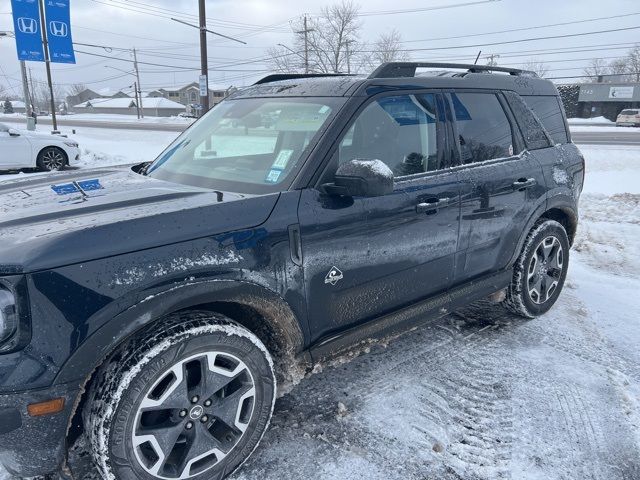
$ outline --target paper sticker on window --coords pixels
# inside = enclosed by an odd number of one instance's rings
[[[513,145],[509,145],[508,150],[509,156],[513,156],[514,154],[514,152]]]
[[[270,183],[277,183],[277,182],[279,178],[282,173],[282,170],[275,169],[271,169],[267,175],[265,179],[265,182]]]
[[[293,153],[293,150],[281,150],[278,155],[272,166],[274,168],[284,170],[286,167]]]

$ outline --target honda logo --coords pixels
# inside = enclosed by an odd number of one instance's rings
[[[66,23],[59,21],[51,21],[49,24],[49,28],[51,35],[59,37],[67,37],[68,33],[68,27]]]
[[[36,19],[32,18],[24,17],[18,17],[18,28],[21,33],[30,34],[36,34],[38,31],[38,27]]]

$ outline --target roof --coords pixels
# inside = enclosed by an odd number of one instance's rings
[[[92,106],[92,107],[122,109],[123,108],[135,108],[136,104],[134,98],[100,98],[87,101],[73,107],[74,108],[84,108]],[[185,110],[185,106],[179,103],[160,97],[144,97],[142,103],[144,108],[159,108],[168,109]]]
[[[230,98],[269,97],[324,96],[368,96],[387,90],[405,90],[431,88],[437,89],[458,88],[513,90],[521,95],[557,95],[556,87],[551,81],[542,79],[535,76],[471,71],[461,72],[443,72],[441,68],[436,75],[429,71],[426,75],[381,77],[349,76],[305,77],[259,83],[243,89],[233,94]],[[444,69],[448,71],[451,65],[443,64]]]

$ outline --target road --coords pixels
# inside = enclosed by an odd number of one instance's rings
[[[72,117],[59,117],[58,122],[59,126],[72,127],[98,127],[112,129],[141,130],[167,131],[180,132],[187,128],[188,125],[178,124],[168,124],[136,122],[112,122],[75,119]],[[626,131],[621,132],[617,129],[611,126],[611,132],[598,130],[593,132],[572,132],[573,141],[577,144],[619,145],[640,146],[640,129],[636,129],[630,128]],[[25,120],[21,118],[1,118],[2,123],[19,123],[24,124]],[[38,121],[40,125],[51,125],[52,122],[50,118],[44,118],[40,117]]]

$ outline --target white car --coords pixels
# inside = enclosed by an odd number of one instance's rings
[[[0,123],[0,170],[10,170],[26,168],[35,168],[45,171],[60,170],[78,160],[80,155],[79,145],[76,141],[62,136],[12,128],[5,124]]]
[[[626,109],[621,111],[616,120],[616,126],[640,126],[640,109]]]

